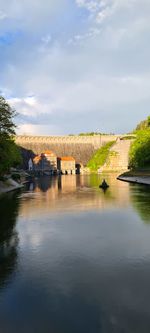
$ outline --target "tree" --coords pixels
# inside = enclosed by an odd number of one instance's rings
[[[136,138],[131,146],[130,151],[130,161],[129,163],[131,168],[135,169],[138,168],[150,167],[150,128],[146,128],[148,129],[138,131],[137,133],[137,137]]]
[[[147,121],[148,127],[150,127],[150,116],[148,116]]]
[[[0,96],[0,175],[6,174],[4,173],[7,172],[11,166],[16,166],[16,165],[21,163],[21,157],[19,149],[15,143],[14,140],[15,130],[16,126],[13,121],[14,116],[16,115],[16,111],[10,107],[10,106],[2,96]]]
[[[7,137],[11,137],[9,136],[15,135],[15,129],[16,127],[13,121],[14,116],[16,115],[16,111],[10,107],[10,106],[2,96],[0,96],[0,137],[4,136]]]
[[[137,125],[136,130],[136,131],[148,129],[150,126],[150,117],[149,115],[147,119],[142,121]]]

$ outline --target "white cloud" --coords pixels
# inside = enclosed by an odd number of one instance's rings
[[[101,33],[101,29],[100,29],[96,27],[92,28],[91,27],[88,31],[88,32],[78,35],[73,36],[72,38],[68,40],[68,45],[72,45],[71,44],[75,45],[80,43],[81,44],[87,40],[92,39],[90,38],[94,38]]]
[[[125,114],[133,115],[131,128],[141,118],[148,114],[150,101],[149,93],[150,89],[149,81],[150,77],[149,65],[150,49],[149,43],[150,25],[150,4],[149,0],[120,0],[93,1],[79,0],[70,5],[70,1],[62,0],[63,2],[46,1],[44,7],[42,0],[32,1],[13,2],[14,9],[7,8],[7,15],[11,16],[9,23],[12,30],[22,29],[22,35],[11,44],[4,46],[0,54],[1,70],[1,90],[20,114],[19,122],[20,126],[20,132],[27,131],[34,133],[42,133],[67,132],[78,132],[92,128],[101,126],[101,120],[106,123],[105,130],[110,130],[115,121],[119,132],[127,130],[131,120],[124,122]],[[8,7],[8,0],[4,1],[0,0],[2,12],[6,12],[6,6]],[[30,10],[30,17],[26,19],[26,15]],[[5,25],[1,24],[2,28],[6,30]],[[145,106],[141,109],[141,102]],[[82,10],[86,8],[88,12]]]
[[[57,126],[45,125],[41,125],[26,123],[28,124],[23,124],[18,126],[17,130],[17,134],[24,135],[49,135],[50,132],[52,136],[53,134],[60,135],[61,133],[61,128],[57,127]]]
[[[41,103],[35,96],[27,96],[23,98],[9,98],[8,100],[10,104],[13,108],[17,109],[20,114],[25,116],[32,117],[36,119],[37,116],[43,114],[50,114],[51,112],[50,108],[49,110],[49,105],[45,103]]]
[[[101,1],[93,0],[76,0],[77,5],[80,7],[84,7],[91,12],[96,12],[101,7],[100,2]]]

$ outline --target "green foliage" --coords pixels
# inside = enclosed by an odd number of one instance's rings
[[[148,129],[150,126],[150,115],[146,120],[142,121],[137,125],[136,130],[136,131]]]
[[[7,136],[5,137],[11,136],[15,134],[15,127],[16,127],[12,120],[13,118],[16,114],[15,110],[13,110],[2,96],[0,96],[0,136]]]
[[[13,139],[13,135],[15,134],[15,127],[16,127],[12,120],[16,113],[15,112],[9,105],[1,95],[0,98],[0,175],[4,174],[8,171],[11,166],[16,166],[16,165],[21,163],[21,157],[19,148],[16,145]]]
[[[10,167],[16,167],[19,163],[20,165],[22,160],[21,157],[20,151],[19,149],[12,138],[7,138],[7,139],[0,136],[0,175],[2,175],[9,171]]]
[[[93,171],[97,171],[101,166],[103,166],[106,161],[109,154],[109,151],[112,146],[113,145],[115,141],[110,141],[112,142],[109,142],[103,146],[99,149],[97,151],[88,163],[87,166],[89,168]]]
[[[131,146],[130,153],[130,157],[129,166],[134,169],[139,168],[150,167],[150,128],[148,128],[144,130],[140,130],[137,132],[137,136],[135,140]]]
[[[99,134],[101,133],[88,132],[86,133],[79,133],[79,136],[94,136],[95,134]]]

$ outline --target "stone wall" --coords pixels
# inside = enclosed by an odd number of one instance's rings
[[[23,148],[35,154],[39,154],[47,150],[52,150],[57,156],[61,157],[66,156],[70,156],[74,157],[77,163],[81,163],[85,166],[96,150],[106,143],[110,141],[116,140],[118,136],[114,135],[98,135],[96,136],[17,136],[15,140],[18,145]]]

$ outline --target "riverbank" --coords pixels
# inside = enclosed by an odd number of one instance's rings
[[[4,181],[0,181],[0,194],[2,194],[12,191],[22,188],[23,186],[24,185],[20,184],[12,179],[13,178],[10,178]]]
[[[126,172],[117,177],[117,179],[121,181],[133,183],[138,184],[146,185],[150,185],[150,170],[143,170],[145,171],[139,170],[140,171],[136,170],[137,171],[132,171]]]

